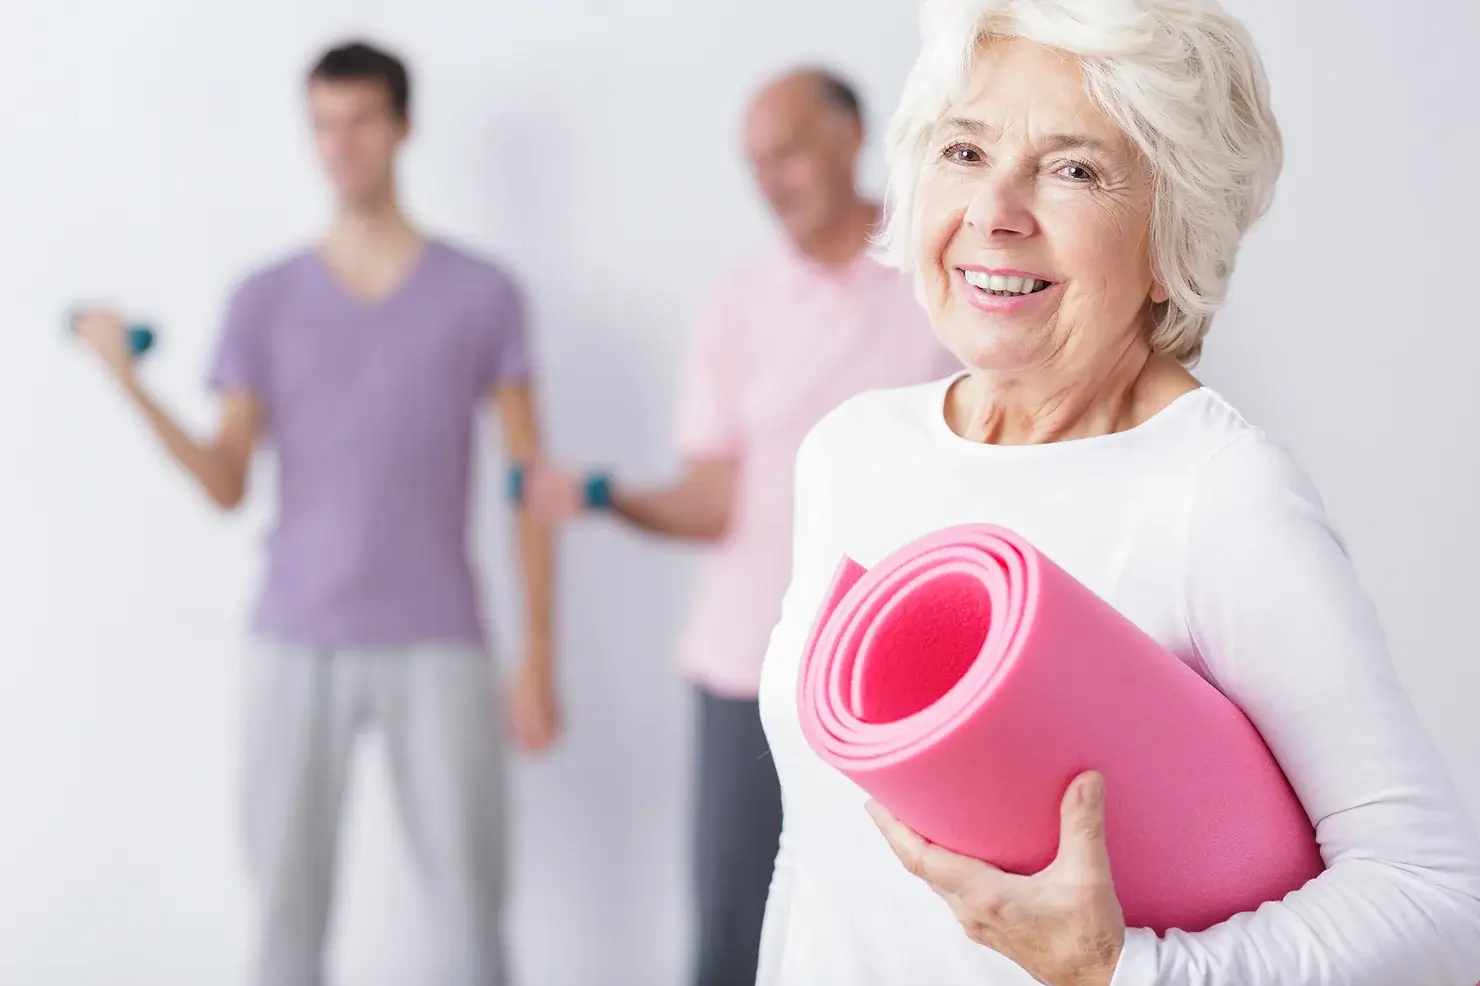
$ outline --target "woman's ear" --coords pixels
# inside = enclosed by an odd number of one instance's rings
[[[1154,281],[1151,287],[1150,294],[1150,300],[1155,304],[1160,304],[1169,300],[1169,294],[1164,286],[1159,282]]]

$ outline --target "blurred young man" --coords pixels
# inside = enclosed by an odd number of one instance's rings
[[[780,794],[756,705],[760,666],[790,577],[792,468],[797,449],[812,425],[837,404],[866,389],[919,383],[946,376],[960,365],[939,345],[906,280],[865,254],[880,209],[856,191],[855,169],[864,134],[858,97],[846,83],[825,71],[803,71],[775,80],[757,95],[748,112],[744,142],[757,182],[786,235],[783,242],[726,275],[703,302],[681,380],[675,439],[687,466],[678,482],[664,489],[634,490],[604,477],[533,468],[526,501],[545,522],[559,522],[584,509],[602,508],[637,529],[663,536],[716,542],[691,610],[681,649],[684,667],[697,688],[699,740],[694,862],[699,906],[696,986],[753,986],[761,924],[781,825]]]
[[[408,74],[399,59],[361,43],[327,51],[308,74],[307,99],[317,150],[336,198],[337,217],[323,240],[245,278],[231,299],[210,384],[221,396],[220,430],[206,441],[193,438],[151,397],[134,373],[122,321],[110,311],[85,312],[77,327],[153,427],[165,448],[223,510],[242,503],[254,447],[270,443],[279,460],[276,525],[269,539],[266,582],[256,609],[246,741],[245,816],[250,862],[261,896],[261,933],[254,981],[259,986],[320,986],[331,905],[341,805],[352,746],[363,729],[380,729],[394,789],[409,840],[439,912],[434,922],[448,968],[436,981],[459,986],[502,986],[507,982],[501,928],[504,881],[504,731],[531,752],[551,745],[558,730],[551,651],[551,556],[548,534],[521,517],[521,544],[528,633],[523,660],[504,703],[497,698],[468,542],[475,418],[486,405],[498,411],[510,455],[528,461],[539,452],[520,292],[501,269],[414,228],[397,206],[396,159],[410,131]]]

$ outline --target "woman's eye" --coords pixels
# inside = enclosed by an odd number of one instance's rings
[[[1076,183],[1089,183],[1095,180],[1096,176],[1092,169],[1085,165],[1076,163],[1066,165],[1059,170],[1059,174]]]
[[[980,151],[972,145],[961,143],[949,146],[943,153],[944,158],[954,163],[963,164],[975,164],[982,162],[982,156]]]

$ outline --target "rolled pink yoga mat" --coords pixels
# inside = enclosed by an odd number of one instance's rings
[[[1017,535],[995,526],[971,525],[939,531],[899,550],[868,571],[845,559],[814,626],[802,663],[798,702],[804,731],[814,750],[918,833],[938,845],[1018,873],[1037,872],[1057,854],[1060,800],[1073,777],[1087,768],[1102,771],[1107,785],[1107,840],[1117,891],[1129,926],[1198,931],[1297,889],[1323,869],[1312,827],[1278,765],[1249,720],[1208,682]]]

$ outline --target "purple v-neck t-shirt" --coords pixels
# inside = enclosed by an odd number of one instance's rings
[[[493,388],[525,379],[528,367],[520,291],[500,268],[446,243],[430,241],[399,287],[383,301],[367,304],[347,294],[315,252],[305,251],[247,277],[232,295],[210,383],[216,391],[248,390],[265,408],[267,439],[277,456],[277,514],[267,545],[266,577],[253,620],[257,634],[287,642],[320,646],[370,647],[441,641],[480,642],[485,638],[478,589],[470,558],[469,515],[477,416]]]

